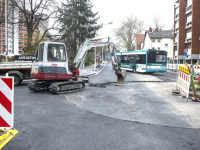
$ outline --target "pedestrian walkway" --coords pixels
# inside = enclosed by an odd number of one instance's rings
[[[94,64],[89,66],[87,66],[83,68],[79,68],[80,75],[81,77],[84,76],[90,76],[99,74],[107,64],[108,63],[102,63],[101,65],[96,67],[96,69],[94,68]]]

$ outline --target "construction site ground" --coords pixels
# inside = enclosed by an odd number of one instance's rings
[[[19,131],[18,135],[14,138],[5,146],[3,150],[16,149],[28,149],[32,150],[39,149],[43,150],[50,149],[92,149],[100,150],[133,149],[139,149],[143,150],[154,149],[158,150],[163,149],[165,150],[174,149],[186,150],[191,149],[200,149],[200,110],[200,103],[194,102],[190,99],[182,98],[182,95],[173,95],[171,90],[176,89],[176,72],[170,70],[166,73],[161,73],[149,74],[128,72],[126,82],[121,86],[116,86],[117,77],[112,69],[111,63],[109,63],[97,68],[97,71],[93,71],[94,66],[90,66],[80,69],[81,76],[85,76],[89,75],[91,84],[86,84],[85,90],[67,94],[56,95],[49,92],[32,92],[28,90],[27,85],[28,81],[24,81],[21,86],[15,87],[15,100],[14,127]]]

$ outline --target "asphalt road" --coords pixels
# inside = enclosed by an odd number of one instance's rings
[[[179,96],[172,98],[169,92],[169,86],[176,84],[173,82],[165,82],[162,75],[158,75],[134,74],[128,71],[127,81],[124,86],[115,86],[116,78],[108,64],[99,75],[91,77],[91,82],[96,83],[109,83],[106,88],[90,87],[87,85],[85,90],[74,93],[58,95],[51,94],[50,92],[40,92],[36,93],[28,90],[26,82],[15,88],[15,109],[14,126],[20,133],[6,145],[2,150],[33,150],[37,149],[44,150],[59,149],[63,150],[67,149],[76,150],[107,150],[136,149],[147,150],[151,149],[160,150],[167,150],[171,149],[176,150],[200,149],[200,133],[198,119],[199,103],[188,102]],[[154,91],[165,91],[163,96],[163,93],[158,94]],[[196,124],[194,125],[187,123],[191,121]],[[155,119],[156,112],[158,118]],[[175,75],[172,71],[171,76]],[[178,125],[174,124],[179,121]],[[144,98],[145,95],[149,99]],[[184,108],[180,110],[179,107]],[[197,114],[195,117],[195,110]],[[129,117],[128,119],[122,117]],[[165,123],[170,122],[169,125]],[[170,101],[176,101],[173,103]]]
[[[177,76],[177,72],[172,71],[168,70],[167,72],[157,72],[152,74],[148,73],[134,73],[131,71],[127,71],[127,77],[125,81],[126,82],[176,82]],[[94,83],[104,83],[117,82],[117,77],[112,69],[111,63],[108,63],[106,67],[103,70],[98,76],[92,76],[90,79],[91,82]],[[110,73],[111,72],[113,73]]]
[[[168,70],[167,73],[158,73],[158,72],[151,75],[162,80],[166,82],[176,82],[177,80],[177,72],[172,71]]]

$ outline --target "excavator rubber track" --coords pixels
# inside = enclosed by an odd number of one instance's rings
[[[43,91],[47,91],[49,88],[49,84],[50,86],[51,82],[42,81],[38,80],[34,80],[34,81],[29,82],[28,86],[29,90],[36,92]]]
[[[84,90],[85,86],[85,82],[84,81],[80,81],[81,80],[77,81],[73,81],[61,82],[56,82],[52,83],[49,87],[49,91],[55,94],[59,94],[68,93],[79,91]]]
[[[53,93],[56,94],[68,93],[84,90],[85,86],[85,82],[80,80],[76,81],[63,81],[57,82],[36,80],[29,82],[28,86],[29,90],[36,92],[44,91],[48,91],[48,90]]]

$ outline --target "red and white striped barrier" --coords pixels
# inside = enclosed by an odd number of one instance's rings
[[[183,81],[184,79],[184,82],[190,82],[190,76],[189,75],[179,71],[179,79],[180,77]]]
[[[190,79],[190,73],[189,75],[183,72],[179,71],[178,78],[178,88],[181,92],[181,93],[187,97],[188,98],[189,97],[189,93],[190,81],[191,77]]]
[[[14,78],[12,77],[0,77],[0,129],[5,130],[9,130],[7,129],[13,128],[13,119],[14,113],[13,109],[14,103]]]
[[[200,66],[194,66],[194,73],[200,75]]]

